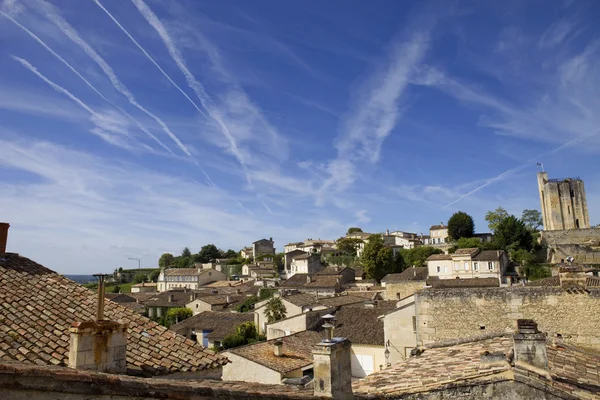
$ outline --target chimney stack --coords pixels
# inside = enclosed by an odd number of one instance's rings
[[[351,344],[349,340],[345,338],[336,338],[328,342],[324,341],[317,344],[313,349],[314,393],[315,397],[325,397],[343,400],[347,400],[354,399],[351,377],[352,376],[351,363]]]
[[[278,339],[273,342],[274,348],[273,347],[274,355],[277,357],[281,357],[283,354],[283,341],[280,339]]]
[[[524,319],[518,319],[517,324],[518,328],[517,333],[513,335],[514,354],[515,366],[545,377],[550,380],[550,375],[548,369],[548,361],[546,347],[546,335],[538,330],[536,321]]]
[[[2,255],[7,252],[6,251],[8,235],[8,230],[11,224],[3,222],[0,222],[0,255]]]
[[[168,301],[169,302],[174,302],[174,294],[169,294]]]

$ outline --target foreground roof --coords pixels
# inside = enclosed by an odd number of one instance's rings
[[[450,345],[425,348],[421,355],[410,358],[387,369],[370,375],[354,384],[354,392],[359,395],[371,393],[383,393],[391,397],[420,392],[430,392],[443,389],[451,385],[470,384],[477,379],[484,379],[489,382],[511,379],[517,380],[519,371],[512,365],[513,342],[509,335],[490,336],[470,339]],[[560,343],[554,343],[547,346],[548,365],[552,381],[544,381],[544,384],[578,398],[595,398],[600,392],[600,355]],[[499,357],[491,362],[485,362],[485,355],[498,355]],[[515,375],[507,375],[503,372],[512,370]],[[531,373],[524,373],[531,379]]]
[[[42,365],[67,365],[69,350],[69,328],[73,322],[95,320],[97,296],[94,292],[72,281],[29,259],[13,253],[6,253],[0,257],[0,359],[17,361]],[[105,304],[105,314],[107,318],[128,323],[128,347],[127,358],[128,368],[140,368],[147,374],[160,374],[201,370],[211,368],[215,368],[227,363],[226,359],[134,312],[114,302],[108,301]]]
[[[264,366],[275,371],[284,374],[297,369],[306,367],[313,364],[313,357],[312,350],[315,344],[319,343],[323,338],[320,333],[313,331],[303,331],[298,333],[276,339],[258,343],[227,350],[224,354],[231,353]],[[274,356],[274,342],[278,340],[283,342],[282,351],[282,356]]]

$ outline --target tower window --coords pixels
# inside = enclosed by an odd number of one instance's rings
[[[571,214],[571,210],[569,205],[568,207],[568,212],[569,216]]]

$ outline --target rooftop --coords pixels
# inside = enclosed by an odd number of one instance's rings
[[[365,299],[358,296],[347,295],[330,297],[323,297],[317,298],[311,294],[299,293],[301,294],[296,294],[282,297],[282,299],[287,301],[299,307],[321,305],[327,307],[334,307],[356,303],[363,303]]]
[[[426,281],[428,274],[428,267],[418,267],[410,268],[410,267],[399,273],[389,274],[384,277],[380,282],[390,283],[406,281]]]
[[[473,257],[473,260],[478,261],[496,261],[500,260],[503,255],[506,252],[503,250],[483,250]]]
[[[473,255],[479,251],[479,248],[460,248],[462,249],[458,249],[452,254],[457,255]]]
[[[320,342],[323,338],[320,333],[313,331],[304,331],[295,334],[272,340],[235,348],[229,349],[223,354],[231,353],[257,363],[275,371],[284,374],[297,369],[309,366],[313,364],[313,359],[312,350],[314,345]],[[274,342],[280,339],[283,343],[282,350],[282,356],[274,356]]]
[[[74,321],[88,321],[95,320],[97,294],[29,259],[13,253],[6,253],[0,257],[0,342],[0,360],[11,360],[42,365],[67,365],[69,352],[69,328]],[[194,371],[217,367],[226,363],[226,359],[134,312],[114,302],[109,301],[105,302],[105,316],[110,319],[129,323],[128,338],[129,343],[127,355],[128,368],[140,369],[149,375],[156,375],[177,372]]]
[[[467,288],[475,288],[496,287],[500,286],[498,278],[492,278],[476,278],[454,279],[439,279],[431,278],[427,281],[427,285],[435,289]]]
[[[309,274],[296,273],[288,279],[280,283],[280,287],[285,288],[295,288],[299,287],[310,288],[336,288],[338,285],[338,281],[343,277],[340,275],[314,275],[310,276],[312,281],[308,282]]]
[[[235,332],[236,327],[245,322],[254,322],[254,313],[238,313],[226,312],[204,311],[170,327],[170,329],[182,335],[187,335],[193,328],[197,331],[211,331],[210,335],[216,337],[223,337]]]
[[[448,260],[452,260],[452,255],[448,254],[432,254],[434,255],[430,255],[427,259],[427,261]]]
[[[155,293],[151,293],[152,295],[143,302],[145,306],[152,307],[185,307],[185,305],[194,299],[204,296],[208,296],[209,294],[205,292],[186,290],[171,290],[165,292]]]

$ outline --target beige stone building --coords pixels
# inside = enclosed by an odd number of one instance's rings
[[[321,258],[319,254],[312,254],[305,252],[304,253],[292,256],[289,272],[287,274],[288,278],[292,276],[297,273],[306,274],[313,274],[321,271],[324,267],[321,262]]]
[[[540,171],[537,175],[539,193],[543,218],[544,230],[550,231],[555,230],[566,230],[590,228],[590,223],[587,205],[586,195],[583,181],[578,178],[556,179],[548,179],[548,174]]]
[[[183,289],[181,288],[196,290],[206,284],[217,281],[224,281],[228,279],[225,274],[212,268],[201,268],[173,268],[161,270],[160,274],[157,281],[157,288],[158,292],[162,292],[174,289]]]
[[[507,284],[506,272],[509,262],[508,256],[506,252],[502,250],[481,250],[477,248],[467,248],[465,249],[458,249],[454,254],[434,254],[427,259],[428,273],[430,277],[436,277],[440,279],[450,279],[489,278],[497,278],[502,284]]]
[[[204,311],[170,327],[169,329],[198,343],[207,348],[217,347],[221,346],[223,339],[230,334],[235,334],[238,326],[245,322],[253,322],[253,313],[247,313],[217,312],[209,311]]]
[[[390,274],[386,275],[381,281],[382,288],[385,288],[385,296],[386,300],[400,300],[412,295],[417,291],[426,287],[428,275],[428,267],[409,267],[400,273]]]

